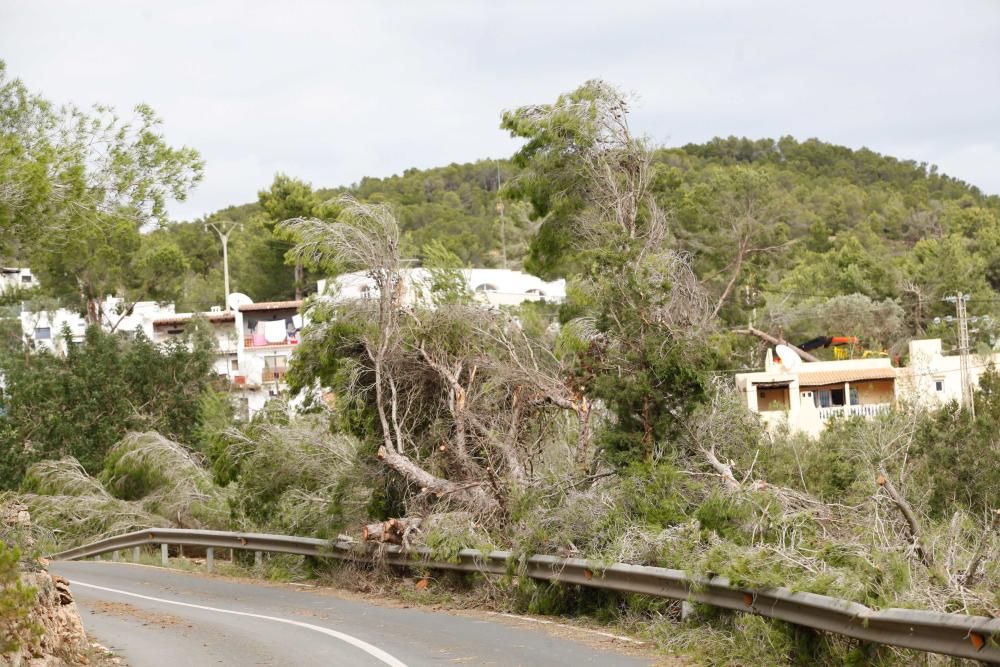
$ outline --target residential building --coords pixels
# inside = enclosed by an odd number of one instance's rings
[[[548,282],[535,276],[514,270],[474,268],[460,270],[467,288],[480,303],[494,307],[518,305],[527,301],[546,301],[560,303],[566,298],[566,283],[564,279]],[[318,294],[345,299],[373,297],[378,293],[374,280],[364,271],[338,275],[329,281],[321,280],[318,284]],[[404,295],[403,304],[430,303],[431,271],[425,268],[402,269]]]
[[[235,313],[235,325],[239,335],[237,340],[238,374],[234,375],[234,384],[243,394],[246,404],[247,413],[251,416],[262,408],[269,399],[287,388],[286,377],[290,360],[299,341],[304,322],[300,311],[302,300],[266,302],[239,305]]]
[[[77,312],[62,308],[50,311],[30,311],[22,310],[19,317],[24,340],[38,350],[45,350],[55,353],[65,354],[67,343],[64,333],[68,332],[70,344],[82,342],[86,329],[86,323],[83,317]]]
[[[952,401],[963,402],[963,384],[961,374],[961,359],[959,354],[945,355],[942,348],[942,341],[938,339],[912,340],[909,345],[909,362],[906,368],[901,370],[899,385],[897,395],[899,399],[925,407],[936,407]],[[981,376],[991,367],[1000,368],[1000,352],[990,354],[970,354],[968,359],[969,373],[972,386],[978,387]]]
[[[31,311],[22,308],[19,316],[24,339],[38,349],[45,349],[51,352],[66,353],[66,340],[63,334],[68,331],[70,344],[82,343],[87,327],[85,318],[78,311],[62,308],[52,310]],[[174,315],[174,305],[148,301],[134,303],[127,310],[121,299],[114,297],[107,297],[101,305],[102,318],[101,325],[104,330],[133,334],[140,329],[150,340],[154,339],[153,322],[157,319]]]
[[[783,365],[768,349],[764,368],[762,372],[742,373],[735,376],[736,385],[749,409],[759,414],[769,429],[786,423],[792,430],[818,435],[829,420],[838,417],[863,416],[868,417],[887,412],[895,401],[897,380],[899,369],[893,367],[889,358],[878,358],[800,363],[796,365]]]
[[[38,282],[29,268],[5,267],[0,267],[0,292],[4,293],[13,290],[19,290],[30,289],[38,286]]]
[[[894,368],[888,358],[878,358],[801,363],[791,366],[782,365],[768,349],[764,371],[736,374],[735,382],[748,408],[759,415],[769,429],[785,423],[792,429],[818,436],[830,419],[842,416],[873,416],[886,412],[897,402],[930,408],[964,400],[960,355],[944,355],[940,338],[910,341],[907,367]],[[977,387],[983,374],[991,367],[1000,368],[1000,353],[982,355],[970,353],[968,365],[972,387]]]
[[[216,374],[231,381],[239,372],[238,358],[240,333],[236,326],[236,314],[231,311],[222,311],[220,307],[209,312],[172,314],[151,320],[152,332],[149,339],[157,343],[164,343],[185,332],[187,326],[195,316],[204,319],[212,328],[216,344],[217,354],[212,368]]]

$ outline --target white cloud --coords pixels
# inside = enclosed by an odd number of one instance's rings
[[[38,0],[0,8],[0,42],[11,72],[54,101],[109,102],[123,109],[147,101],[165,118],[168,139],[199,148],[207,160],[206,179],[187,201],[172,208],[176,217],[191,217],[252,199],[281,170],[323,186],[347,184],[363,177],[511,153],[517,144],[497,128],[501,109],[548,100],[591,77],[603,77],[641,96],[634,125],[659,140],[677,144],[723,135],[815,137],[928,162],[991,193],[1000,193],[1000,129],[1000,6],[991,0],[809,3],[768,1],[750,2],[421,2],[198,2],[186,0],[143,6],[134,2]]]

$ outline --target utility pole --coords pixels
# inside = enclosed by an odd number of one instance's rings
[[[953,297],[946,297],[944,301],[954,302],[956,306],[956,316],[958,323],[958,343],[960,358],[960,367],[962,391],[962,405],[968,409],[973,419],[975,419],[974,388],[971,375],[969,362],[970,348],[967,309],[968,294],[959,293]]]
[[[216,232],[222,243],[224,271],[224,311],[230,311],[230,304],[229,306],[230,284],[228,258],[228,242],[230,234],[241,225],[230,221],[220,221],[218,224],[210,222],[206,224],[206,228],[210,228]]]

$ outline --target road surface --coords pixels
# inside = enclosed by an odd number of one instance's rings
[[[555,636],[543,626],[492,615],[460,615],[415,608],[372,604],[325,591],[204,576],[147,566],[83,561],[50,563],[49,570],[68,579],[88,634],[126,659],[131,667],[250,665],[417,667],[428,665],[567,666],[637,667],[653,664],[651,658],[624,654],[615,642],[572,632],[573,637]]]

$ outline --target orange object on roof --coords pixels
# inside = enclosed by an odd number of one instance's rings
[[[858,344],[859,340],[857,337],[851,336],[832,336],[831,339],[831,345]]]

